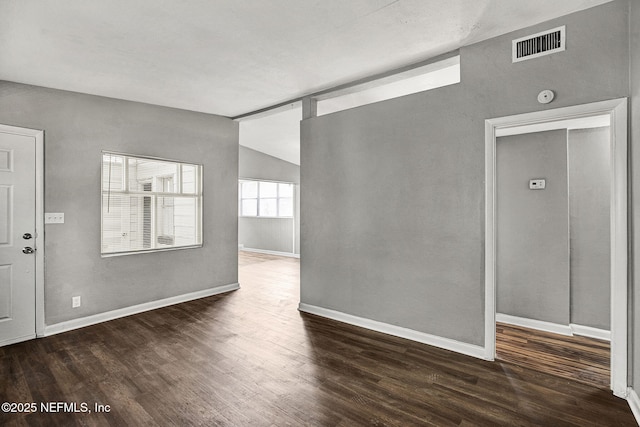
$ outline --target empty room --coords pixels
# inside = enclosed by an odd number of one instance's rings
[[[0,426],[488,426],[501,425],[632,426],[640,422],[640,291],[634,268],[640,252],[636,200],[640,177],[640,2],[636,0],[456,0],[242,1],[0,0]]]

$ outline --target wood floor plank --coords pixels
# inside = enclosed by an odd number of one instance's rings
[[[496,355],[498,359],[536,370],[567,378],[608,390],[610,381],[610,345],[607,341],[578,336],[565,336],[497,322],[496,329]]]
[[[615,426],[636,425],[628,405],[605,388],[585,384],[584,378],[604,374],[598,364],[605,363],[606,344],[589,342],[571,342],[560,348],[556,337],[532,338],[520,329],[502,329],[503,343],[513,349],[512,361],[489,362],[296,311],[299,295],[299,260],[240,251],[239,264],[241,290],[147,312],[42,339],[0,348],[0,401],[75,402],[110,404],[110,413],[50,413],[14,414],[0,413],[0,425],[25,426],[169,426],[487,426],[504,425]],[[552,368],[549,356],[533,357],[529,351],[550,351],[573,367],[587,365],[580,378],[567,379],[557,375],[562,369]],[[538,358],[545,364],[543,373],[531,363]],[[525,363],[517,364],[515,358],[525,359]]]

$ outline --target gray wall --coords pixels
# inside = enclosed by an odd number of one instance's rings
[[[562,130],[498,138],[497,151],[497,312],[506,314],[567,325],[571,323],[610,330],[610,159],[609,128]],[[547,190],[528,190],[528,180],[535,177],[547,178]]]
[[[300,176],[300,166],[240,145],[239,158],[239,178],[289,182],[295,183],[295,195],[296,203],[293,219],[277,218],[270,219],[264,218],[239,218],[239,244],[243,244],[246,248],[261,249],[283,252],[289,252],[300,253],[300,194],[299,190]]]
[[[640,227],[636,224],[640,224],[640,197],[638,190],[640,183],[640,48],[640,3],[636,1],[631,1],[630,18],[629,18],[631,34],[630,52],[631,56],[631,90],[630,133],[631,168],[630,172],[632,179],[632,197],[630,203],[633,224],[629,233],[632,238],[632,268],[640,264]],[[631,349],[630,358],[632,365],[632,383],[637,393],[640,389],[640,314],[635,314],[640,308],[640,275],[632,270],[631,278],[633,291],[631,295],[632,303],[630,311],[630,318],[633,322],[631,334],[632,338],[630,345]]]
[[[289,253],[294,253],[294,219],[290,218],[263,218],[239,217],[239,228],[238,243],[245,248],[266,250]]]
[[[482,346],[484,339],[484,119],[628,96],[629,92],[628,1],[616,1],[461,49],[461,83],[455,85],[302,121],[301,156],[302,221],[301,302]],[[512,65],[510,40],[566,24],[567,51]],[[558,96],[552,104],[540,105],[535,97],[543,89],[553,89]]]
[[[608,330],[610,329],[610,303],[611,299],[610,272],[610,171],[610,127],[568,131],[570,240],[570,267],[571,323]]]
[[[570,320],[569,271],[569,232],[567,150],[567,131],[563,129],[551,131],[502,137],[497,139],[496,170],[497,193],[496,198],[497,262],[497,313],[568,325]],[[529,179],[546,178],[546,188],[542,190],[529,190]]]
[[[228,119],[216,116],[93,96],[4,82],[0,82],[0,123],[45,130],[45,212],[65,212],[65,223],[45,226],[45,295],[46,323],[50,324],[227,284],[237,283],[237,210],[238,124]],[[105,258],[100,257],[100,175],[101,153],[102,149],[204,164],[203,248]],[[74,294],[82,296],[82,307],[71,310],[71,298]]]

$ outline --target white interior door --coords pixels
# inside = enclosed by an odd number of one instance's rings
[[[36,228],[36,137],[10,133],[0,129],[0,346],[27,340],[36,337],[36,258],[35,254]]]

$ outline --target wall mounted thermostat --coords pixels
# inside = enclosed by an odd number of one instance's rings
[[[529,182],[529,189],[536,190],[540,190],[545,189],[546,185],[546,180],[544,179],[531,179]]]
[[[550,90],[542,90],[538,95],[537,99],[539,103],[543,104],[547,104],[553,101],[553,100],[555,96],[554,92]]]

